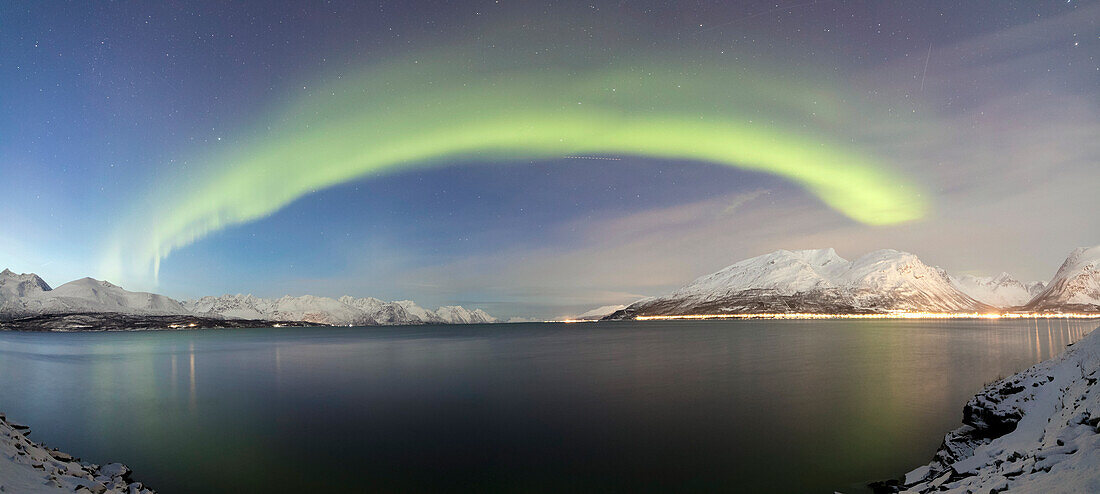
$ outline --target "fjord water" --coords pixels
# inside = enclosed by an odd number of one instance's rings
[[[135,477],[164,493],[239,492],[624,491],[853,492],[870,480],[893,477],[928,461],[947,431],[959,425],[963,403],[987,382],[1016,372],[1056,354],[1096,326],[1096,321],[1036,320],[827,320],[819,321],[719,321],[354,328],[302,328],[114,333],[0,333],[0,411],[33,427],[33,438],[94,462],[122,461],[135,469]]]

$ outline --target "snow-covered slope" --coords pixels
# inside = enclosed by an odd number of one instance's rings
[[[835,282],[850,266],[850,262],[842,258],[832,249],[792,251],[782,250],[738,262],[719,271],[699,278],[672,293],[669,298],[685,298],[696,297],[710,299],[747,290],[770,290],[787,295],[837,287]]]
[[[162,295],[145,292],[131,292],[109,282],[86,277],[62,285],[50,291],[35,295],[32,299],[57,301],[69,306],[94,308],[93,312],[132,312],[130,311],[170,314],[186,314],[190,312],[177,301]]]
[[[794,251],[783,250],[741,261],[712,274],[700,278],[666,296],[640,301],[609,317],[615,318],[645,315],[677,315],[739,313],[793,313],[797,312],[840,313],[887,311],[960,312],[986,311],[992,309],[953,287],[946,271],[923,264],[915,255],[894,250],[882,250],[869,253],[851,262],[842,258],[832,249]]]
[[[402,300],[393,302],[405,309],[407,313],[427,323],[438,323],[443,321],[434,312],[421,307],[411,300]]]
[[[443,306],[435,311],[436,316],[445,323],[450,324],[472,324],[493,323],[498,321],[492,316],[480,309],[470,310],[460,306]]]
[[[601,319],[611,314],[624,309],[628,306],[625,305],[607,305],[592,309],[580,314],[573,316],[561,318],[561,319],[577,321],[593,321]]]
[[[1046,288],[1025,306],[1025,310],[1064,312],[1100,312],[1100,245],[1088,248],[1079,248],[1073,251],[1062,265],[1052,280],[1047,284]]]
[[[188,316],[294,322],[303,321],[322,324],[346,325],[443,324],[470,324],[498,322],[495,318],[479,309],[471,310],[458,306],[444,306],[435,311],[427,310],[410,301],[386,302],[373,298],[357,298],[346,296],[336,299],[309,295],[268,299],[245,295],[225,295],[180,302],[166,296],[144,292],[131,292],[106,281],[84,278],[67,283],[52,290],[46,282],[34,274],[16,274],[6,269],[0,273],[0,318],[9,320],[42,315],[101,313],[147,316],[184,315]]]
[[[964,407],[963,426],[947,434],[933,461],[908,473],[899,481],[885,483],[879,490],[897,490],[909,493],[985,493],[989,492],[1074,493],[1100,492],[1100,384],[1100,331],[1094,330],[1060,356],[1041,363],[1023,372],[988,385]]]
[[[1039,282],[1024,283],[1013,278],[1007,273],[1002,273],[995,277],[982,277],[970,275],[951,276],[951,280],[954,286],[964,293],[981,302],[995,307],[1004,308],[1021,306],[1027,303],[1045,288],[1045,283]]]
[[[841,275],[839,285],[854,297],[857,307],[912,311],[937,312],[967,312],[989,310],[988,306],[977,301],[955,288],[944,270],[924,264],[917,256],[910,253],[887,249],[869,253],[852,262],[850,268]]]
[[[130,480],[130,469],[121,463],[112,463],[101,466],[82,462],[69,454],[50,449],[29,439],[30,432],[29,427],[11,422],[0,413],[0,492],[24,494],[70,492],[116,494],[155,494],[140,482]]]
[[[0,276],[5,299],[0,309],[1,314],[18,316],[75,313],[97,313],[104,312],[149,315],[172,315],[191,314],[180,303],[166,296],[144,292],[131,292],[105,281],[85,278],[70,282],[51,290],[47,284],[34,274],[15,275],[6,269]]]
[[[305,321],[323,324],[360,326],[365,325],[432,324],[463,324],[496,322],[495,318],[478,309],[473,311],[457,306],[442,307],[436,311],[427,310],[410,301],[386,302],[373,298],[357,298],[346,296],[337,299],[307,295],[295,297],[287,296],[276,299],[268,299],[239,294],[215,297],[209,296],[183,302],[186,308],[200,315],[274,320],[279,321]]]
[[[9,301],[13,302],[17,299],[38,294],[43,292],[47,292],[51,290],[50,286],[36,274],[30,273],[16,274],[9,269],[4,269],[0,274],[0,308]]]

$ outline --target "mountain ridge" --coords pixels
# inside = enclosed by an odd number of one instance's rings
[[[1053,312],[1100,311],[1100,251],[1099,247],[1074,250],[1051,283],[1023,283],[1004,273],[993,277],[951,276],[943,269],[925,264],[915,254],[889,249],[873,251],[850,261],[840,257],[833,248],[806,250],[779,250],[740,261],[707,275],[702,276],[664,296],[642,299],[603,319],[631,319],[642,316],[711,316],[772,313],[865,314],[901,312],[950,313],[985,313],[1034,309]],[[1047,302],[1039,302],[1045,295]]]
[[[307,295],[276,298],[263,298],[250,295],[228,295],[210,296],[184,301],[183,305],[195,314],[204,315],[218,315],[226,317],[259,318],[280,321],[303,321],[334,325],[354,325],[447,324],[477,324],[498,322],[496,318],[479,309],[470,310],[460,306],[443,306],[434,311],[423,308],[409,300],[386,302],[372,297],[358,298],[345,295],[337,299]]]
[[[330,325],[479,324],[497,322],[496,318],[480,309],[467,309],[461,306],[445,306],[432,310],[426,309],[409,300],[386,302],[371,297],[359,298],[344,296],[337,299],[307,295],[267,299],[248,295],[226,295],[179,301],[163,295],[146,292],[132,292],[107,281],[86,277],[52,288],[40,277],[32,273],[17,274],[6,268],[0,274],[0,321],[12,321],[20,319],[49,320],[51,328],[57,326],[59,320],[78,320],[74,318],[65,319],[59,316],[79,315],[82,322],[73,328],[95,329],[87,322],[93,320],[103,321],[112,329],[117,329],[121,324],[132,323],[143,329],[148,325],[140,320],[175,321],[190,317],[209,323],[224,320],[252,321],[258,324],[270,322],[307,323]],[[95,314],[112,315],[117,317],[88,317]]]
[[[992,306],[1002,308],[1017,307],[1025,305],[1045,288],[1046,283],[1041,281],[1023,282],[1014,278],[1005,271],[996,276],[983,277],[966,274],[957,276],[951,276],[952,283],[961,291],[982,302]]]
[[[1100,245],[1096,246],[1077,248],[1070,254],[1051,280],[1042,291],[1024,306],[1025,310],[1040,312],[1066,310],[1082,312],[1100,312]]]

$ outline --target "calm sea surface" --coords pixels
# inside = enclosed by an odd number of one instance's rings
[[[164,493],[243,492],[621,491],[854,492],[866,481],[897,476],[928,461],[947,431],[959,425],[963,403],[988,381],[1017,372],[1062,350],[1097,325],[1095,321],[745,321],[631,322],[567,325],[533,324],[444,327],[324,328],[51,334],[0,332],[0,411],[33,427],[33,438],[93,462],[123,461],[136,471],[135,477]]]

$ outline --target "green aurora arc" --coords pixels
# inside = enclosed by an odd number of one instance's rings
[[[264,130],[227,153],[212,156],[190,174],[164,181],[153,196],[136,203],[134,228],[117,233],[101,267],[112,275],[159,272],[160,262],[172,252],[228,227],[264,218],[308,194],[355,179],[417,167],[467,162],[525,162],[579,155],[622,155],[712,163],[784,177],[812,193],[827,205],[857,221],[871,225],[889,225],[922,218],[928,208],[914,183],[835,135],[850,120],[864,117],[864,111],[853,111],[841,91],[800,83],[805,77],[783,77],[711,64],[683,65],[674,58],[588,67],[548,67],[463,58],[450,53],[377,65],[355,75],[337,77],[337,83],[304,88],[292,103],[264,119]]]

